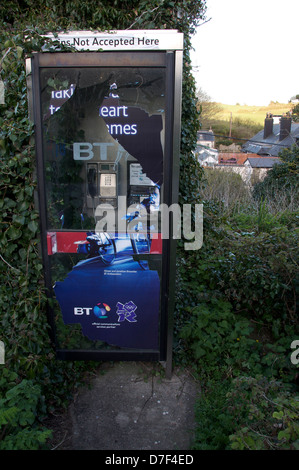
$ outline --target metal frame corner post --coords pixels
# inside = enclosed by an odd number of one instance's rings
[[[171,122],[172,131],[171,154],[172,154],[171,163],[171,178],[169,190],[171,203],[178,203],[179,195],[180,150],[181,120],[182,94],[182,71],[183,51],[174,51],[173,77],[169,77],[173,84],[172,123]],[[177,242],[172,238],[173,230],[173,220],[170,220],[170,228],[169,253],[168,266],[168,274],[167,278],[168,282],[167,290],[168,294],[168,328],[167,335],[166,358],[166,378],[171,380],[172,372],[173,346],[174,314],[175,306],[175,291],[176,269],[176,252]]]

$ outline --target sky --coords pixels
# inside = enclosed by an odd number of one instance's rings
[[[192,40],[194,50],[191,55],[192,60],[193,72],[197,85],[210,96],[211,100],[225,104],[233,104],[266,106],[272,101],[287,103],[291,97],[299,93],[299,66],[298,51],[299,35],[298,31],[299,21],[299,0],[206,0],[207,8],[206,18],[210,20],[200,25]]]

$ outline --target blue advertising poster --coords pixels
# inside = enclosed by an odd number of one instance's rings
[[[82,333],[90,339],[104,341],[113,346],[142,349],[153,349],[158,348],[158,337],[160,290],[160,281],[157,271],[149,270],[147,262],[133,260],[133,253],[129,236],[121,239],[114,239],[113,243],[117,246],[118,255],[108,254],[105,260],[102,255],[93,256],[77,263],[64,281],[55,283],[54,290],[62,312],[63,320],[66,324],[80,323],[82,327]]]

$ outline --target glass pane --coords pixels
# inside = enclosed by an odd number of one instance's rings
[[[164,122],[165,102],[165,70],[161,68],[120,68],[79,68],[56,69],[41,69],[41,79],[45,169],[46,175],[46,192],[49,230],[66,229],[78,230],[85,229],[94,229],[97,222],[96,209],[99,204],[109,204],[115,208],[116,228],[119,210],[122,214],[126,211],[125,202],[121,196],[126,197],[128,205],[142,201],[150,196],[158,201],[160,197],[163,174]],[[135,162],[135,178],[131,178],[130,186],[127,162]]]
[[[115,347],[151,349],[159,349],[160,290],[162,255],[159,233],[159,208],[162,198],[165,119],[165,68],[83,68],[42,68],[40,72],[43,125],[43,147],[45,171],[45,187],[47,210],[47,230],[48,251],[57,306],[56,321],[60,348],[89,348],[94,349]]]

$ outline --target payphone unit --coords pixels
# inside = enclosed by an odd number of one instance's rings
[[[93,208],[99,204],[104,205],[108,204],[115,208],[117,207],[117,172],[114,163],[86,163],[86,180],[87,208]]]

